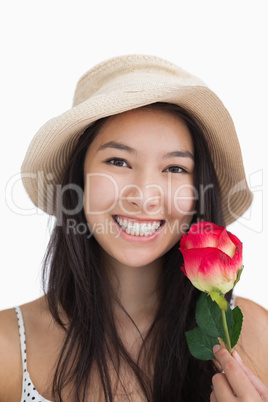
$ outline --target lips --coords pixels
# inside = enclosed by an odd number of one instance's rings
[[[139,237],[145,237],[153,235],[164,223],[164,221],[162,220],[148,221],[139,221],[116,215],[112,217],[114,218],[114,219],[123,231],[128,234],[131,235]]]

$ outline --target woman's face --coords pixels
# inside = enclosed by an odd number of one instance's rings
[[[192,220],[195,205],[194,194],[194,149],[189,130],[183,121],[171,114],[163,111],[141,108],[114,116],[108,119],[88,149],[85,160],[84,171],[85,188],[84,195],[84,209],[86,218],[93,235],[112,261],[133,267],[144,266],[157,260],[176,244]]]

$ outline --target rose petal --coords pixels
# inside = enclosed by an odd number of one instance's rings
[[[185,271],[184,263],[181,267],[181,269],[184,273],[187,277],[186,269]]]
[[[242,258],[241,251],[238,246],[236,250],[234,258],[231,259],[228,255],[223,252],[219,250],[214,249],[214,253],[210,253],[207,257],[203,258],[202,262],[198,271],[198,282],[200,287],[205,289],[208,292],[214,289],[218,289],[224,294],[233,288],[235,280],[236,280],[238,271],[242,265]]]
[[[229,232],[227,232],[229,237],[236,247],[238,244],[242,244],[242,243],[236,236]]]
[[[181,248],[180,249],[180,250],[183,256],[184,262],[183,270],[188,278],[192,281],[196,280],[198,271],[203,259],[211,253],[215,253],[215,248],[193,249],[186,250]]]
[[[187,243],[186,245],[187,241],[187,236],[189,235],[185,234],[181,237],[180,242],[180,247],[186,249],[187,249]]]
[[[199,249],[208,247],[212,247],[216,248],[218,244],[218,240],[220,235],[221,235],[221,231],[219,229],[218,231],[212,232],[202,232],[189,235],[181,242],[181,246],[187,249],[199,248]]]
[[[218,243],[217,248],[221,250],[225,253],[231,258],[234,256],[236,248],[235,244],[233,243],[228,234],[226,230],[227,229],[224,229],[221,234],[219,238],[219,242]]]
[[[224,294],[233,288],[235,282],[239,271],[242,267],[242,244],[238,238],[231,233],[227,232],[225,228],[209,222],[199,222],[191,227],[188,234],[181,237],[180,247],[184,260],[184,265],[182,269],[194,286],[203,291],[209,292],[214,289],[219,290]]]
[[[231,265],[233,265],[233,267],[236,267],[237,273],[238,275],[238,272],[242,267],[243,262],[242,251],[243,246],[241,242],[238,244],[237,244],[234,257],[232,258],[231,262],[226,269],[231,268]]]
[[[209,232],[210,231],[218,230],[223,231],[221,230],[225,227],[219,226],[211,222],[201,221],[191,226],[189,233],[190,233]]]
[[[199,222],[191,227],[189,231],[188,235],[184,235],[181,240],[181,247],[188,249],[197,248],[213,247],[217,247],[218,240],[224,228],[208,222]]]

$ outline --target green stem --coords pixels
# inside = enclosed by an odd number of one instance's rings
[[[222,309],[221,308],[222,319],[224,331],[226,340],[227,348],[230,354],[232,354],[232,351],[230,338],[228,329],[228,325],[227,324],[225,311]]]

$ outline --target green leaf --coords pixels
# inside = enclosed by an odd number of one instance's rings
[[[234,287],[239,281],[244,267],[242,265],[242,267],[238,272],[237,278],[234,283]]]
[[[222,317],[220,308],[216,302],[212,301],[210,297],[205,293],[201,293],[201,294],[197,302],[195,315],[196,321],[198,325],[204,333],[210,336],[219,337],[223,339],[225,343],[226,342],[224,330],[222,321]],[[232,312],[228,303],[227,304],[226,318],[229,331],[231,332],[233,328],[233,317]]]
[[[219,337],[223,338],[224,332],[222,322],[221,312],[219,307],[216,302],[213,302],[209,296],[205,293],[201,293],[201,294],[197,302],[195,315],[196,321],[198,325],[204,333],[210,336]]]
[[[196,358],[202,360],[209,360],[214,358],[214,355],[212,349],[214,345],[219,343],[217,337],[208,336],[207,334],[203,333],[203,331],[198,327],[195,328],[185,333],[188,346],[189,349],[191,354]]]
[[[197,359],[206,360],[213,359],[214,355],[212,349],[214,345],[219,343],[218,338],[222,338],[223,342],[226,343],[225,335],[223,327],[221,311],[217,303],[211,300],[211,299],[206,293],[202,292],[197,302],[195,315],[198,326],[190,331],[185,333],[188,346],[191,354]],[[242,325],[243,317],[241,310],[237,307],[233,310],[231,310],[230,306],[227,302],[227,310],[225,314],[232,348],[236,345],[240,335]]]
[[[237,344],[241,331],[243,320],[243,315],[239,307],[237,306],[232,310],[232,314],[234,323],[232,330],[232,332],[230,332],[231,346],[232,348]]]

